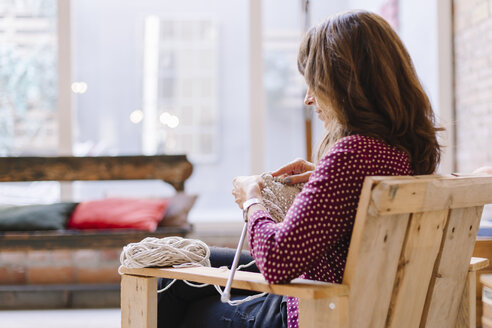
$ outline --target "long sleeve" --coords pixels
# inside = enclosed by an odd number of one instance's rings
[[[288,212],[284,221],[278,224],[271,219],[268,213],[261,211],[254,213],[250,219],[248,227],[250,238],[250,248],[258,267],[268,282],[273,283],[286,282],[298,277],[318,265],[328,250],[343,240],[349,241],[352,229],[355,209],[357,205],[363,180],[367,173],[364,165],[366,161],[365,154],[341,145],[327,154],[320,162],[301,192],[296,198]],[[316,275],[305,278],[326,280]]]

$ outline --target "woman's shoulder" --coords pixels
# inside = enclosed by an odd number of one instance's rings
[[[379,175],[387,175],[391,174],[389,167],[394,167],[399,175],[405,175],[411,172],[409,159],[407,153],[400,149],[387,143],[383,140],[369,136],[359,135],[349,135],[338,140],[323,158],[319,162],[320,166],[349,166],[354,167],[354,165],[360,169],[364,168],[372,170]]]
[[[335,166],[342,165],[346,162],[357,160],[359,158],[365,157],[365,153],[373,152],[374,146],[375,139],[360,135],[352,135],[341,138],[337,141],[323,157],[319,160],[318,166],[322,167],[327,166]]]
[[[406,154],[402,151],[394,146],[392,146],[380,139],[363,135],[354,134],[342,138],[337,141],[327,153],[324,157],[324,159],[333,158],[343,158],[347,159],[351,157],[363,157],[367,159],[375,157],[380,157],[382,154],[399,157],[406,158]]]
[[[342,138],[337,141],[332,147],[331,151],[335,152],[346,151],[362,151],[366,150],[370,152],[379,149],[386,149],[393,148],[382,140],[373,137],[362,135],[354,134]]]

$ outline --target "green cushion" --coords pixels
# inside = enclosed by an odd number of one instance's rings
[[[57,230],[64,229],[68,220],[78,203],[54,203],[56,204],[40,205],[12,206],[0,209],[0,231],[25,231],[48,230]]]

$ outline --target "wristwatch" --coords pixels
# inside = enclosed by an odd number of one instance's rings
[[[246,200],[243,204],[243,218],[245,222],[247,221],[247,217],[248,209],[253,205],[257,204],[261,204],[261,202],[259,199],[255,198],[253,198]]]

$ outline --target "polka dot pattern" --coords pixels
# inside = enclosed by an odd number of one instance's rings
[[[319,162],[314,172],[288,211],[284,221],[276,224],[267,212],[259,210],[251,214],[248,226],[250,249],[258,267],[268,283],[284,283],[296,278],[300,278],[337,283],[341,283],[361,189],[365,176],[412,175],[408,154],[377,139],[359,135],[352,135],[340,139]],[[288,328],[298,328],[298,298],[287,298]]]

